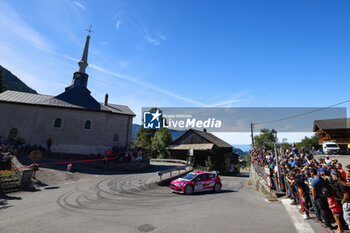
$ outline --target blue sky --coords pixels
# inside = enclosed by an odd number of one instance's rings
[[[350,98],[349,94],[350,58],[350,1],[276,1],[245,0],[237,1],[202,1],[197,0],[171,1],[132,0],[118,1],[52,1],[8,1],[0,0],[0,64],[11,71],[39,93],[54,95],[61,93],[71,82],[73,72],[78,69],[76,61],[80,59],[87,32],[85,31],[91,23],[94,31],[91,38],[87,72],[90,76],[88,86],[95,98],[102,102],[105,94],[109,92],[110,102],[128,105],[138,115],[144,106],[191,107],[211,106],[218,107],[309,107],[327,106]],[[140,117],[136,116],[134,123],[140,123]]]

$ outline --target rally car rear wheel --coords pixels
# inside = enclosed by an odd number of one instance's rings
[[[193,193],[193,186],[191,185],[186,185],[184,189],[184,194],[189,195]]]
[[[213,191],[217,193],[221,191],[221,185],[219,183],[215,183],[214,188],[213,190],[215,190]]]

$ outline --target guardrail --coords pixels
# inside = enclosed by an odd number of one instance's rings
[[[185,166],[178,166],[174,168],[157,172],[158,177],[159,175],[160,181],[162,181],[163,175],[169,173],[170,173],[170,176],[165,179],[167,179],[172,178],[174,172],[178,171],[178,174],[175,176],[179,176],[181,173],[181,171],[185,171],[182,173],[185,173],[193,169],[192,164],[189,162],[184,160],[174,159],[151,159],[151,162],[163,162],[174,163],[178,163],[185,164]]]
[[[175,163],[190,164],[190,162],[185,160],[173,159],[151,159],[151,162],[164,162]]]

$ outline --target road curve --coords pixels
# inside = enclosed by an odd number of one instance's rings
[[[269,203],[265,201],[263,196],[246,185],[248,178],[228,177],[222,177],[223,189],[221,193],[206,192],[188,196],[171,193],[168,187],[162,187],[155,184],[157,170],[165,169],[169,167],[157,165],[147,172],[131,174],[94,175],[90,178],[69,183],[35,192],[18,192],[3,196],[6,204],[0,205],[0,232],[27,233],[37,232],[50,233],[72,232],[77,233],[95,233],[162,232],[263,232],[280,233],[282,228],[285,233],[296,233],[294,227],[281,203]],[[279,226],[274,228],[270,226]]]

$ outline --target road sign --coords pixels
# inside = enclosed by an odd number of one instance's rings
[[[268,187],[271,188],[272,185],[270,175],[266,175],[268,176],[266,178]]]
[[[42,152],[39,150],[34,150],[29,154],[29,158],[34,162],[35,162],[41,159],[42,157]]]
[[[188,154],[189,156],[193,156],[193,149],[191,148],[188,149]]]
[[[269,175],[270,173],[270,169],[265,167],[265,173]]]

